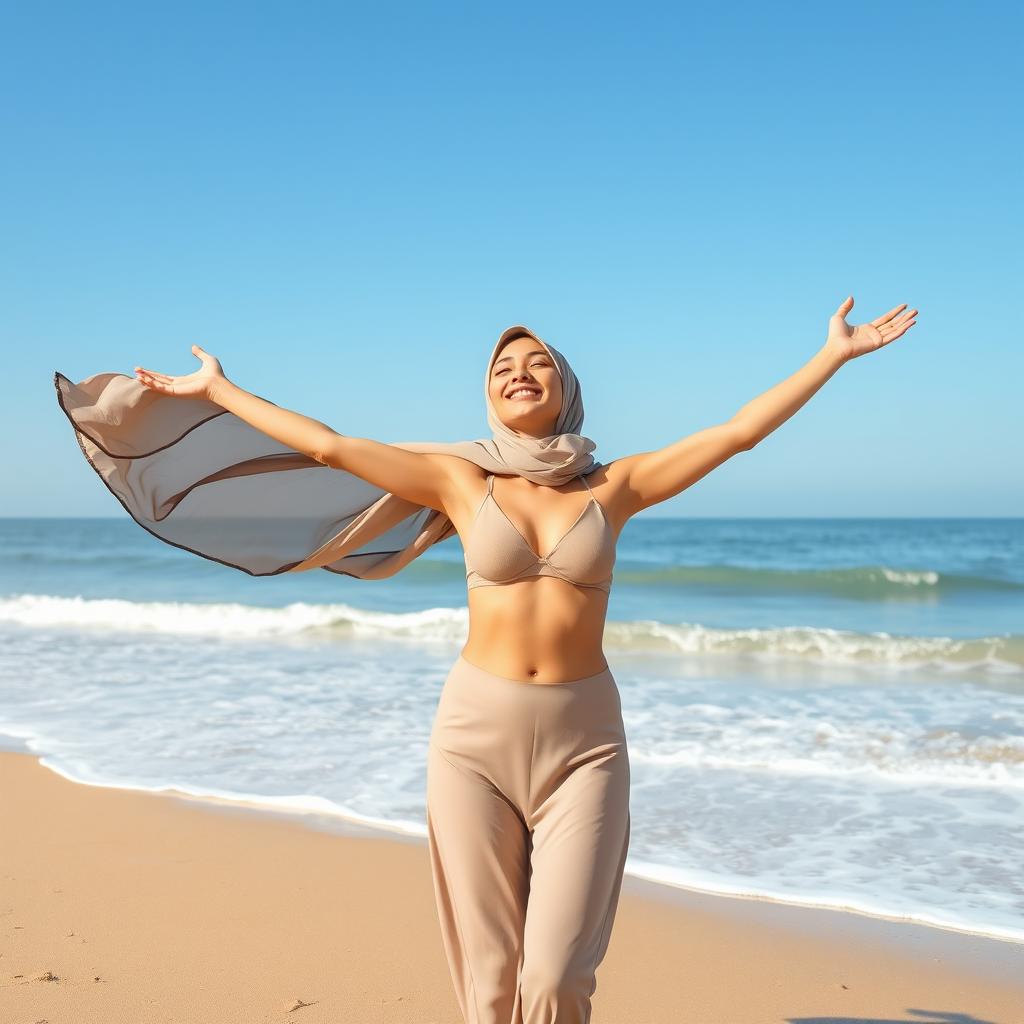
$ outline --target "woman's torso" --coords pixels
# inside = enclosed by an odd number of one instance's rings
[[[496,675],[536,683],[558,683],[593,675],[607,667],[602,646],[615,545],[622,526],[611,508],[609,484],[602,466],[586,479],[576,478],[557,488],[535,485],[516,477],[492,476],[473,464],[465,463],[456,509],[445,510],[459,534],[466,554],[470,633],[461,654],[471,663]]]

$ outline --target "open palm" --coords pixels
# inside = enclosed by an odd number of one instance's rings
[[[852,326],[846,323],[845,317],[853,307],[854,299],[850,295],[838,308],[836,312],[830,319],[826,344],[834,349],[845,359],[850,359],[878,349],[901,337],[916,321],[917,309],[907,311],[905,303],[894,308],[869,323]]]
[[[206,352],[199,345],[192,345],[192,352],[202,361],[202,367],[190,374],[179,376],[173,376],[135,366],[136,378],[149,389],[176,397],[189,397],[210,398],[219,382],[225,379],[222,367],[218,359]]]

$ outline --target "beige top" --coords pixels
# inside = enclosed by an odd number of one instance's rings
[[[590,500],[575,521],[547,555],[539,556],[532,550],[519,530],[498,505],[492,494],[493,474],[489,474],[487,493],[477,511],[464,544],[468,588],[509,583],[533,576],[556,576],[576,585],[610,591],[613,567],[616,555],[614,534],[602,507],[595,497],[586,478],[581,477],[590,494]]]

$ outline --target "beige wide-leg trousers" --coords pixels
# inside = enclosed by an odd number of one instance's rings
[[[618,689],[610,669],[589,677],[557,684],[533,684],[495,675],[472,665],[460,655],[445,681],[431,733],[428,758],[427,805],[429,850],[441,934],[457,996],[466,1024],[589,1024],[597,968],[606,953],[619,896],[630,831],[630,771]]]

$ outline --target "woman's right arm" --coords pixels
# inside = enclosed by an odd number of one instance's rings
[[[369,439],[341,435],[322,422],[279,406],[245,390],[226,378],[217,359],[195,345],[193,350],[203,363],[203,368],[190,375],[176,377],[136,367],[137,379],[151,390],[178,397],[200,397],[219,405],[263,433],[329,467],[347,471],[406,500],[443,511],[450,506],[455,488],[453,464],[462,460],[443,454],[413,452]]]
[[[331,468],[347,471],[406,500],[443,511],[449,501],[450,476],[448,469],[452,457],[441,454],[412,452],[367,438],[342,435],[320,421],[278,406],[253,394],[224,378],[213,387],[211,400],[269,436]]]

